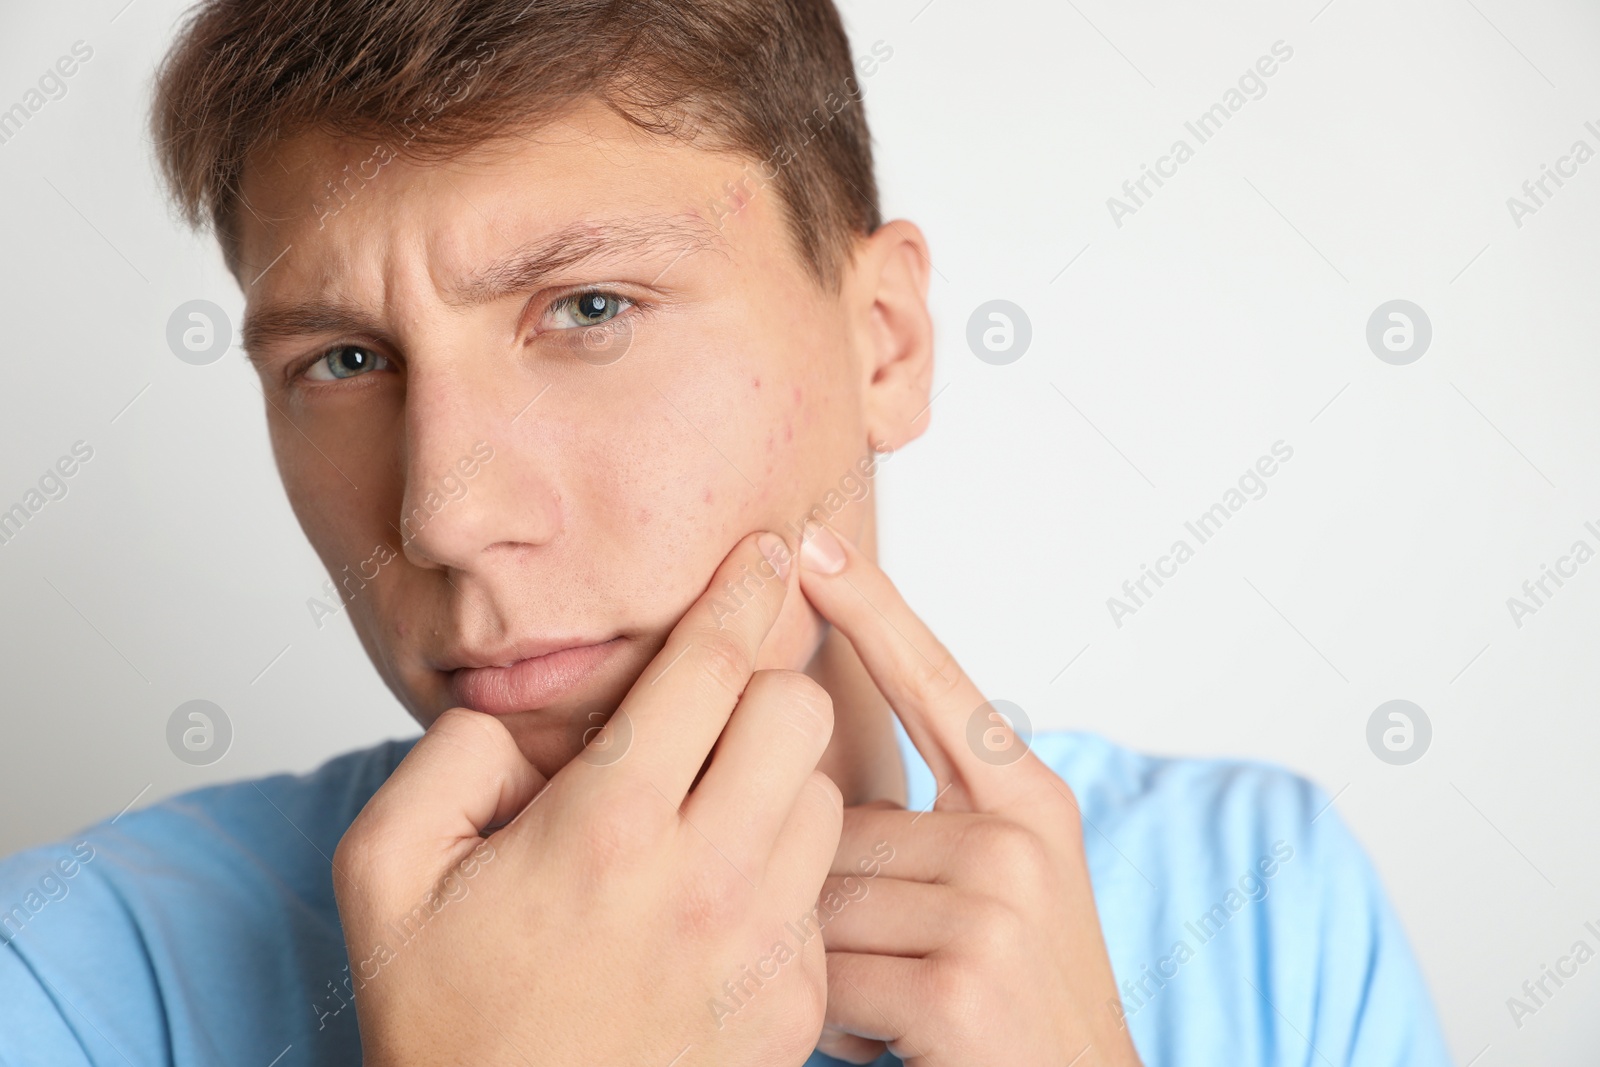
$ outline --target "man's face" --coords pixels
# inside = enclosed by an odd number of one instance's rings
[[[756,528],[792,532],[814,506],[864,494],[858,462],[870,452],[864,398],[874,378],[849,286],[830,294],[807,273],[770,187],[730,203],[724,187],[745,175],[745,163],[644,134],[603,108],[591,105],[542,130],[423,166],[395,157],[375,139],[342,143],[307,134],[252,162],[243,181],[240,272],[247,298],[246,340],[261,377],[277,464],[300,524],[343,592],[363,644],[390,687],[423,725],[457,704],[503,716],[525,753],[547,774],[566,761],[632,684],[735,541]],[[792,599],[764,651],[764,666],[803,667],[819,643],[822,626],[803,600]],[[858,534],[869,509],[850,505],[831,519],[847,534]]]

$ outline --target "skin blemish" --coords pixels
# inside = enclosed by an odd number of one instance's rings
[[[793,401],[796,407],[802,405],[803,394],[802,389],[797,385],[793,390]]]
[[[713,497],[712,490],[708,487],[703,491],[702,498],[703,502],[709,505],[713,502]]]
[[[761,381],[759,376],[752,378],[752,385],[753,389],[758,391],[761,387]]]
[[[637,513],[636,520],[640,525],[646,525],[650,520],[651,514],[648,508],[640,508]]]

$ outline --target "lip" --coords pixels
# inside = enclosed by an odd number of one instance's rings
[[[623,638],[617,637],[602,642],[578,643],[524,650],[520,656],[513,652],[505,665],[461,666],[449,671],[451,695],[458,705],[489,714],[502,715],[539,709],[580,686],[603,666],[620,649]]]

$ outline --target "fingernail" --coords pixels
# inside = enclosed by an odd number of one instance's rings
[[[807,569],[821,574],[834,575],[842,571],[846,564],[846,557],[840,542],[830,530],[820,525],[808,524],[803,535],[801,553],[802,565]]]
[[[786,579],[789,570],[791,554],[782,538],[772,532],[765,532],[758,537],[757,544],[767,562],[775,569],[777,578],[781,580]]]

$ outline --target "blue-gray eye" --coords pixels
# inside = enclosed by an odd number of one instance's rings
[[[546,318],[545,329],[570,329],[603,324],[622,312],[631,302],[614,294],[596,290],[590,290],[559,299],[551,307]]]
[[[390,366],[387,358],[361,346],[341,345],[331,349],[307,369],[306,379],[317,381],[329,381],[350,378]]]

